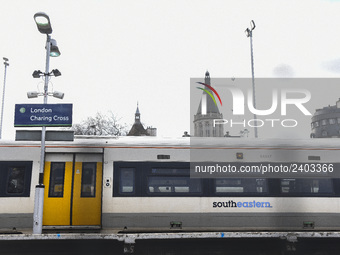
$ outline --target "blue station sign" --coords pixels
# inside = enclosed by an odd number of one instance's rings
[[[72,126],[72,104],[15,104],[15,116],[14,127],[37,127],[44,126],[63,127]]]

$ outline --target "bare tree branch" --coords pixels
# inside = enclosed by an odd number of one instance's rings
[[[107,136],[111,135],[118,136],[123,136],[127,134],[128,130],[127,125],[120,122],[121,118],[118,118],[111,110],[108,115],[99,112],[98,111],[94,117],[90,116],[85,120],[78,124],[74,124],[72,127],[75,135],[88,135]]]

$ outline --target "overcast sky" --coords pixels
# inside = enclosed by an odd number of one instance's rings
[[[52,38],[56,39],[62,55],[58,58],[51,58],[50,69],[59,69],[63,76],[51,79],[50,90],[64,91],[65,95],[63,101],[50,97],[48,103],[73,103],[73,115],[74,123],[78,123],[88,116],[93,116],[98,111],[105,113],[110,110],[121,117],[121,121],[131,125],[134,120],[134,114],[138,100],[143,124],[157,128],[159,136],[181,136],[185,130],[190,130],[190,78],[202,77],[202,82],[207,69],[213,78],[235,77],[251,77],[249,40],[244,32],[253,18],[257,26],[253,33],[255,72],[255,77],[274,77],[337,78],[340,74],[340,37],[339,33],[340,21],[340,1],[322,0],[283,0],[279,1],[267,0],[260,1],[246,0],[193,0],[189,1],[177,0],[166,1],[162,0],[117,1],[113,0],[61,0],[57,1],[41,0],[14,0],[8,1],[0,0],[0,29],[1,33],[0,48],[0,56],[9,58],[10,64],[7,74],[3,138],[14,139],[15,130],[13,124],[15,103],[43,103],[43,98],[27,99],[26,92],[43,88],[43,81],[32,77],[32,71],[45,68],[45,45],[46,37],[38,32],[33,17],[36,12],[42,11],[49,14],[53,29]],[[340,86],[338,91],[334,91],[329,99],[329,104],[334,104],[340,96]],[[3,84],[4,66],[0,64],[1,92]]]

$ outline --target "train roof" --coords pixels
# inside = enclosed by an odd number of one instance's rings
[[[340,139],[333,138],[311,139],[285,139],[237,138],[221,137],[217,138],[195,137],[181,137],[177,138],[163,137],[152,137],[146,136],[134,137],[130,136],[114,137],[109,137],[79,136],[75,136],[74,141],[67,142],[63,141],[46,141],[46,147],[96,147],[100,148],[131,147],[176,147],[180,148],[201,147],[207,147],[240,148],[320,148],[333,148],[340,149]],[[40,147],[40,141],[16,141],[0,140],[0,147],[8,147],[23,146]]]

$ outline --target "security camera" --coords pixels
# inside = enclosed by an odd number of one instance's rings
[[[63,99],[64,95],[64,93],[56,91],[53,92],[53,97],[55,97],[59,99]]]
[[[38,92],[34,91],[29,91],[31,92],[27,92],[27,96],[29,99],[32,98],[37,98],[39,94]]]

